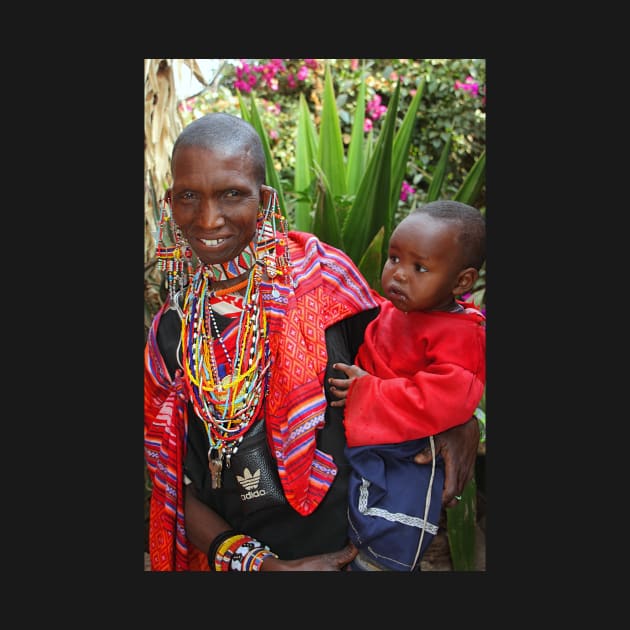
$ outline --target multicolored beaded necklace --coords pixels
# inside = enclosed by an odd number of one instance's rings
[[[237,336],[232,357],[226,346],[217,324],[212,306],[216,298],[212,289],[211,270],[203,264],[196,273],[184,299],[182,325],[182,361],[186,374],[186,381],[195,411],[206,425],[209,441],[209,463],[217,467],[219,475],[224,459],[229,466],[230,458],[257,415],[263,399],[262,394],[270,361],[266,316],[261,300],[260,285],[263,271],[261,265],[254,265],[249,275],[246,291],[238,321]],[[217,355],[221,351],[224,368],[220,371]],[[232,305],[238,307],[238,300],[232,299]],[[217,341],[221,348],[214,349]]]
[[[273,213],[265,213],[257,231],[257,242],[252,241],[235,260],[219,265],[200,265],[187,288],[182,309],[182,361],[187,389],[195,411],[205,424],[209,442],[208,456],[213,488],[221,487],[221,473],[224,461],[229,468],[231,457],[238,449],[244,435],[257,417],[264,400],[271,361],[266,312],[263,304],[261,287],[264,271],[271,280],[278,275],[290,278],[286,228],[283,221],[284,233],[276,231],[275,218],[284,218],[276,212],[273,204]],[[244,296],[229,294],[243,287],[243,283],[221,290],[213,290],[213,283],[221,279],[237,277],[249,269]],[[238,320],[236,328],[231,324],[226,330],[231,343],[226,344],[216,320],[215,313],[222,311]]]

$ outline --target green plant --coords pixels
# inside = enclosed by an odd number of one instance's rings
[[[308,110],[301,104],[296,145],[295,205],[292,209],[283,208],[284,213],[304,230],[313,232],[324,240],[344,250],[354,261],[373,288],[380,290],[380,274],[393,224],[401,185],[404,177],[415,123],[423,91],[423,82],[418,85],[415,95],[401,122],[398,118],[399,82],[390,98],[386,116],[374,145],[365,141],[362,134],[353,134],[345,157],[340,131],[340,124],[330,69],[327,65],[319,134],[314,123],[307,120]],[[476,517],[475,510],[476,485],[474,479],[466,486],[460,505],[447,511],[448,533],[453,565],[456,570],[469,570],[474,562]],[[277,188],[280,199],[286,199],[269,148],[267,134],[257,110],[255,94],[251,95],[249,109],[239,92],[242,116],[253,124],[262,138],[268,160],[267,173],[271,185]],[[454,199],[473,205],[480,194],[485,183],[485,151],[483,151],[456,192]],[[439,160],[431,173],[427,201],[443,197],[452,140],[448,137]],[[361,125],[361,108],[357,107],[354,124]]]
[[[392,229],[408,212],[414,203],[451,197],[478,207],[485,213],[485,114],[474,99],[452,89],[455,78],[471,74],[483,86],[486,80],[483,59],[331,60],[300,91],[291,89],[282,81],[280,93],[251,94],[249,103],[228,84],[235,73],[229,63],[224,64],[226,85],[219,85],[186,102],[188,115],[173,100],[174,89],[169,61],[184,62],[200,74],[194,60],[145,60],[145,85],[146,198],[145,209],[145,331],[165,297],[163,278],[155,266],[153,234],[159,214],[159,201],[168,180],[167,157],[175,137],[190,118],[211,111],[239,112],[256,127],[263,141],[267,162],[267,182],[278,190],[280,204],[291,228],[311,232],[348,252],[373,288],[379,290],[384,251]],[[449,540],[454,570],[469,570],[474,553],[475,479],[465,490],[460,505],[447,511]],[[364,133],[366,102],[380,94],[387,107],[386,115],[374,122],[373,130]],[[485,268],[471,294],[478,306],[485,304]],[[399,199],[402,181],[409,181],[418,189],[406,204]],[[476,415],[485,422],[485,394]],[[283,103],[273,109],[265,96]],[[271,139],[267,129],[283,130]],[[257,104],[257,99],[265,105],[263,112]]]

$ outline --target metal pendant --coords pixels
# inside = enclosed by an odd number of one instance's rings
[[[211,474],[211,485],[212,489],[217,489],[221,487],[221,476],[223,465],[223,456],[221,450],[216,447],[211,447],[208,452],[209,469]]]

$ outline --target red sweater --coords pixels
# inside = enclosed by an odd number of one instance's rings
[[[482,396],[485,383],[485,317],[473,304],[460,302],[466,309],[464,313],[428,312],[402,312],[389,301],[382,301],[380,315],[368,325],[363,343],[354,362],[371,375],[358,378],[351,384],[345,406],[344,423],[348,447],[394,443],[430,436],[465,422],[471,418]]]

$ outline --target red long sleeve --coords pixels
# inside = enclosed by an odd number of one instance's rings
[[[369,324],[355,363],[371,374],[355,380],[350,388],[346,402],[344,423],[348,446],[395,443],[432,435],[467,421],[473,414],[482,396],[485,383],[485,319],[478,311],[468,313],[420,312],[402,313],[389,302],[385,302],[377,319]]]

